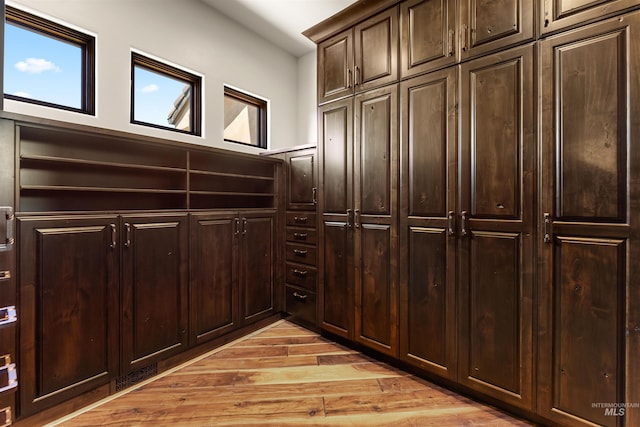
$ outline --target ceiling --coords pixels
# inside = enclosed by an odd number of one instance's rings
[[[297,57],[307,54],[315,49],[315,44],[301,34],[305,30],[352,4],[358,0],[201,0],[238,23],[284,49]]]

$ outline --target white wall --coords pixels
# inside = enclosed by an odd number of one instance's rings
[[[297,122],[298,126],[297,141],[297,145],[310,144],[317,144],[317,58],[315,50],[299,58],[298,59],[298,101]]]
[[[273,149],[309,143],[307,130],[298,130],[299,110],[315,109],[315,93],[312,100],[298,93],[301,85],[306,89],[311,79],[298,73],[298,59],[230,20],[198,0],[7,0],[8,4],[87,30],[97,36],[97,87],[96,117],[32,105],[5,99],[5,110],[20,113],[210,146],[255,153],[261,150],[223,141],[223,85],[228,84],[269,100],[270,116],[269,148]],[[199,137],[130,124],[130,53],[132,48],[162,59],[203,75],[203,136]],[[315,92],[315,59],[314,55],[313,87]],[[305,104],[304,108],[298,109],[298,103]],[[308,67],[306,58],[303,63]]]

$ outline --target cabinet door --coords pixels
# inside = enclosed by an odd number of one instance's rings
[[[192,214],[190,232],[190,323],[190,340],[192,344],[199,344],[221,335],[237,327],[238,321],[238,270],[238,252],[239,220],[235,213],[208,213],[204,214]]]
[[[542,122],[543,134],[541,220],[539,245],[542,263],[539,285],[539,413],[559,423],[577,425],[640,425],[640,413],[637,409],[607,408],[593,404],[640,402],[640,334],[637,328],[640,323],[638,279],[640,275],[640,211],[637,205],[640,193],[640,14],[636,13],[547,39],[541,43],[543,111]]]
[[[19,385],[21,416],[26,416],[106,384],[118,375],[118,354],[119,242],[116,236],[117,216],[94,216],[85,218],[81,217],[48,219],[44,218],[29,218],[19,220],[20,249],[19,284],[20,347],[21,352],[18,364],[20,370]]]
[[[407,77],[450,65],[456,63],[456,0],[409,0],[401,3],[400,7],[401,55],[401,77]]]
[[[349,29],[323,42],[318,44],[318,103],[321,104],[325,102],[347,96],[353,93],[354,80],[353,69],[353,29]]]
[[[532,408],[532,384],[533,320],[532,303],[534,256],[533,250],[534,212],[534,168],[536,159],[534,72],[534,47],[530,45],[506,51],[463,64],[461,68],[461,113],[462,127],[460,161],[460,192],[459,289],[460,293],[459,382],[516,406]]]
[[[317,195],[316,170],[315,149],[310,149],[306,150],[302,150],[287,154],[286,159],[288,166],[288,188],[287,209],[292,210],[316,210]]]
[[[534,35],[534,13],[535,1],[527,0],[461,0],[460,38],[461,54],[462,59],[483,54],[525,41],[533,39]]]
[[[244,321],[254,320],[274,312],[274,296],[275,240],[274,231],[275,211],[253,213],[244,212],[240,214],[242,223],[241,228],[240,242],[241,252],[241,290],[242,312]]]
[[[456,379],[457,356],[456,351],[456,245],[455,214],[456,210],[457,138],[457,68],[454,67],[401,82],[401,120],[402,132],[401,181],[406,184],[401,188],[400,235],[400,356],[403,360],[444,377]]]
[[[355,54],[354,82],[357,91],[363,91],[397,81],[398,77],[397,59],[398,55],[398,10],[396,6],[359,24],[355,28],[355,38],[354,42]]]
[[[639,6],[638,0],[544,0],[543,4],[540,9],[540,27],[543,34],[554,32],[561,29],[600,19],[630,8]]]
[[[184,350],[187,344],[187,219],[186,215],[167,216],[155,215],[123,216],[123,289],[121,337],[122,343],[122,368],[123,374],[148,365]]]
[[[398,245],[397,226],[398,158],[399,152],[397,122],[398,107],[397,84],[358,95],[355,100],[354,174],[354,260],[356,264],[355,289],[355,334],[357,340],[386,354],[397,355],[397,339]]]
[[[352,126],[353,122],[352,98],[323,105],[319,110],[319,127],[321,142],[318,153],[320,182],[319,207],[321,219],[318,261],[320,275],[319,282],[319,302],[320,324],[323,329],[346,338],[352,338],[353,332],[353,258],[351,222],[353,217],[352,196],[353,182],[352,178],[353,164]]]

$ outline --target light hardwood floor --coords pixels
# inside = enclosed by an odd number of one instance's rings
[[[236,341],[60,420],[50,425],[75,426],[301,426],[525,426],[530,425],[493,408],[480,404],[325,339],[317,334],[286,321],[281,321]]]

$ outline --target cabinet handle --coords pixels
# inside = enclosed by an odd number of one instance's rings
[[[550,22],[549,15],[549,0],[545,0],[544,3],[544,27],[548,27]]]
[[[467,30],[468,28],[466,24],[463,24],[461,28],[461,47],[462,51],[466,51],[467,49]]]
[[[295,216],[294,218],[294,222],[297,223],[302,224],[306,224],[308,219],[307,217],[299,217]],[[245,217],[244,219],[243,217],[243,221],[246,221]]]
[[[461,213],[461,237],[465,237],[469,235],[468,220],[468,212],[464,209]]]
[[[8,270],[4,271],[0,271],[0,280],[7,280],[11,278],[11,272]]]
[[[243,236],[247,234],[247,218],[242,218],[242,234]]]
[[[17,378],[16,364],[10,364],[0,368],[0,378],[2,378],[2,382],[0,384],[0,393],[17,387],[18,383]]]
[[[296,256],[305,257],[307,257],[306,256],[308,252],[309,251],[305,250],[294,249],[293,251]]]
[[[125,247],[129,248],[130,246],[131,248],[131,227],[130,223],[125,223]]]
[[[2,409],[0,409],[0,420],[1,426],[9,426],[13,423],[11,407],[6,407]]]
[[[315,205],[317,205],[317,189],[318,188],[314,187],[312,189],[312,203]]]
[[[110,248],[115,248],[117,245],[117,232],[116,225],[112,223],[113,224],[109,224],[111,237]]]
[[[351,88],[352,86],[352,81],[351,83],[352,77],[352,73],[351,69],[347,69],[347,88]]]
[[[359,66],[356,66],[355,69],[355,80],[354,85],[357,86],[361,84],[360,79],[361,81],[361,75]]]
[[[360,216],[360,211],[359,209],[355,209],[354,214],[354,227],[357,229],[359,229],[361,225]]]
[[[297,233],[297,232],[293,234],[294,238],[294,239],[299,240],[306,240],[307,238],[307,233]]]
[[[353,212],[351,209],[347,209],[347,227],[350,229],[354,228],[353,227]]]
[[[454,45],[454,39],[455,31],[451,28],[448,33],[448,54],[449,56],[453,56],[455,52]]]
[[[448,235],[451,236],[455,236],[455,215],[454,211],[449,211],[447,216],[448,228]]]
[[[551,243],[552,241],[552,230],[551,217],[549,213],[544,213],[543,217],[544,229],[544,233],[543,242],[546,243]]]
[[[234,229],[234,235],[237,236],[240,234],[240,220],[239,218],[235,218],[234,221],[235,226]]]
[[[303,277],[303,278],[307,276],[308,272],[309,271],[303,270],[294,269],[293,272],[293,274],[299,277]]]
[[[10,251],[15,243],[15,217],[12,207],[0,207],[0,212],[4,212],[5,228],[5,234],[4,243],[0,244],[0,251]]]
[[[301,301],[303,301],[307,299],[308,295],[297,293],[299,292],[294,292],[293,295],[295,298]]]
[[[17,321],[17,314],[15,306],[8,306],[0,308],[0,325],[3,325],[15,322]]]

